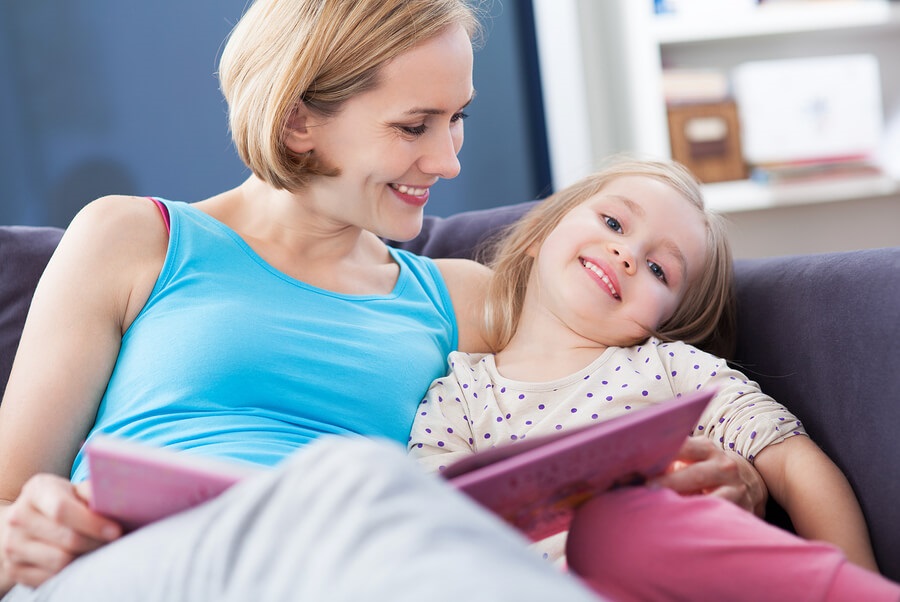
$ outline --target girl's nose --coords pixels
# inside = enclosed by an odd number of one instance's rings
[[[612,253],[617,261],[623,265],[626,274],[631,275],[635,274],[637,269],[636,262],[633,255],[626,245],[618,244],[612,244],[611,249]]]

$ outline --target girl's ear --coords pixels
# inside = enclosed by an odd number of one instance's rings
[[[310,122],[311,116],[309,111],[305,104],[301,102],[295,106],[287,120],[284,133],[284,142],[288,149],[298,154],[302,154],[311,151],[314,147],[311,132]]]

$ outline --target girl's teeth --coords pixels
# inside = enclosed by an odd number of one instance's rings
[[[589,261],[585,260],[582,260],[582,264],[587,268],[599,276],[601,279],[607,286],[611,293],[615,298],[619,298],[619,295],[615,288],[608,277],[600,268]]]

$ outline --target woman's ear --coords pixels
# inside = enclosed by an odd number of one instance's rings
[[[314,147],[311,134],[312,130],[309,123],[311,116],[309,110],[304,103],[299,102],[291,112],[286,122],[284,133],[284,142],[287,148],[298,154],[302,154],[311,151]]]

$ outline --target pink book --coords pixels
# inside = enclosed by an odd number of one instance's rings
[[[701,414],[714,395],[714,391],[698,391],[568,433],[526,440],[480,452],[448,466],[442,473],[452,484],[536,541],[567,529],[575,507],[597,493],[621,484],[636,484],[663,472],[674,459],[681,446],[694,429]]]
[[[88,444],[86,450],[91,479],[92,496],[91,508],[96,512],[116,520],[128,531],[197,505],[218,495],[243,478],[257,474],[264,468],[198,456],[166,449],[152,447],[123,439],[96,435]]]
[[[669,465],[714,393],[700,392],[667,401],[582,429],[543,438],[525,440],[478,453],[451,465],[442,474],[456,487],[536,540],[566,529],[574,507],[592,495],[618,484],[636,483],[663,471]],[[240,480],[267,469],[151,447],[125,440],[98,436],[89,441],[86,450],[92,485],[92,509],[119,522],[128,531],[214,498]]]

